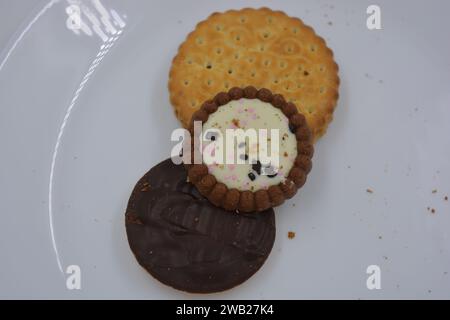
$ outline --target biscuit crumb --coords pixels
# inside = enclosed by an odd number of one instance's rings
[[[374,192],[373,189],[369,188],[367,188],[366,191],[368,193],[373,193]]]
[[[446,201],[448,201],[448,196],[445,196],[444,199]]]
[[[437,193],[437,189],[433,189],[432,192],[433,194]]]
[[[436,211],[434,208],[431,208],[431,212],[433,215]]]
[[[289,239],[293,239],[295,237],[296,233],[291,231],[288,232],[288,237]]]

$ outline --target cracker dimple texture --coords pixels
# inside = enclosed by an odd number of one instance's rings
[[[325,41],[314,33],[313,29],[303,23],[300,19],[288,17],[285,13],[264,8],[258,9],[231,10],[224,13],[214,13],[206,20],[199,23],[194,31],[189,34],[185,42],[181,45],[170,70],[169,83],[170,98],[177,117],[187,128],[192,115],[202,104],[220,91],[225,91],[235,86],[241,87],[251,85],[259,88],[264,87],[281,94],[288,100],[296,104],[300,112],[304,114],[316,140],[324,134],[332,116],[338,97],[339,80],[338,67],[334,60],[332,51],[326,46]]]

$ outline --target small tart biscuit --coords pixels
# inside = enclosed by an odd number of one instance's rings
[[[243,88],[235,87],[215,95],[213,99],[207,100],[191,119],[190,134],[199,142],[191,144],[191,160],[195,159],[194,154],[200,154],[201,163],[187,164],[189,180],[196,186],[200,193],[206,197],[215,205],[230,210],[236,210],[245,212],[260,211],[282,204],[284,200],[292,197],[304,184],[312,166],[313,145],[309,128],[303,116],[292,103],[288,103],[282,95],[273,93],[266,88],[257,88],[250,86]],[[200,121],[202,125],[201,137],[195,130],[194,121]]]

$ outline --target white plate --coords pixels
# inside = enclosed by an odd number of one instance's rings
[[[306,185],[295,198],[277,209],[277,239],[271,255],[261,270],[244,284],[227,292],[208,296],[188,295],[161,285],[139,267],[128,247],[124,226],[124,212],[131,189],[145,171],[170,155],[170,132],[179,125],[169,103],[167,85],[169,66],[178,46],[195,24],[215,11],[244,7],[249,2],[239,1],[137,1],[100,0],[112,20],[111,10],[116,11],[116,35],[101,30],[112,39],[110,48],[97,63],[93,62],[105,44],[99,35],[76,34],[67,27],[67,1],[20,2],[1,0],[0,5],[0,122],[1,165],[0,170],[0,258],[0,298],[256,298],[450,298],[450,253],[449,249],[450,203],[442,198],[450,193],[450,44],[446,38],[449,1],[378,1],[382,14],[382,30],[367,30],[366,23],[368,1],[283,1],[257,2],[256,6],[267,5],[301,18],[326,39],[340,65],[341,95],[335,117],[325,137],[317,143],[313,170]],[[72,264],[81,267],[81,290],[67,290],[65,269]],[[378,265],[381,270],[381,290],[367,290],[368,265]],[[82,0],[98,19],[101,13],[92,1]],[[296,239],[287,239],[287,231],[296,231]],[[85,20],[92,32],[93,21]],[[434,215],[426,207],[435,208]]]

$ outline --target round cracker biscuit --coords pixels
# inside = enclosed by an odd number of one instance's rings
[[[210,97],[221,91],[226,91],[235,86],[242,87],[250,85],[260,88],[264,87],[281,94],[296,104],[300,112],[304,114],[316,140],[325,133],[327,126],[331,121],[338,97],[339,80],[338,67],[333,58],[333,53],[326,45],[325,41],[299,19],[290,17],[280,11],[273,11],[267,8],[253,9],[247,8],[238,11],[232,10],[222,13],[214,13],[207,19],[199,23],[180,46],[177,54],[173,60],[169,76],[170,99],[178,119],[182,122],[183,126],[188,127],[192,114]]]

